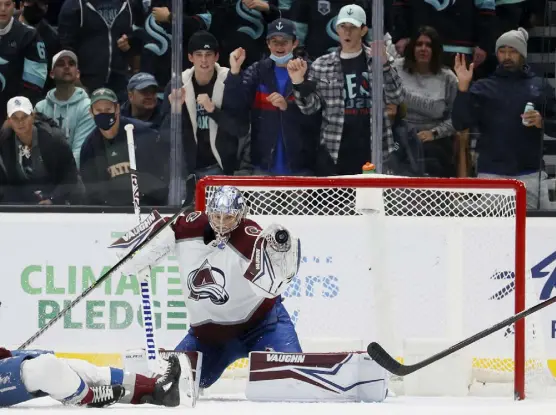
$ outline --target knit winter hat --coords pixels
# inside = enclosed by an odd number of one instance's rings
[[[496,42],[496,53],[499,48],[506,46],[511,47],[515,49],[525,58],[527,57],[527,49],[528,33],[525,29],[520,27],[516,30],[512,30],[505,33],[500,36]]]
[[[190,38],[188,44],[188,53],[192,55],[195,51],[202,50],[210,50],[218,53],[219,49],[219,45],[217,40],[215,36],[211,33],[207,31],[198,31],[193,34]]]

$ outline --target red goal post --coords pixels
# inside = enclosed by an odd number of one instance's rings
[[[513,247],[515,254],[513,266],[515,275],[514,313],[520,312],[526,308],[526,192],[524,184],[518,180],[419,178],[411,178],[376,175],[324,177],[211,176],[201,179],[197,184],[195,201],[197,210],[205,210],[207,198],[215,186],[227,185],[236,187],[246,195],[250,216],[272,215],[278,218],[288,216],[316,216],[359,215],[355,201],[362,189],[379,189],[384,201],[384,209],[386,216],[440,217],[444,216],[471,218],[498,217],[511,218],[515,236]],[[526,380],[526,331],[525,320],[520,320],[515,326],[513,377],[515,398],[521,399],[525,398]]]

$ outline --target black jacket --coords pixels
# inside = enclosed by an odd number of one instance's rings
[[[261,12],[254,9],[248,9],[242,1],[228,0],[213,0],[210,9],[212,20],[210,26],[210,31],[218,39],[220,48],[219,61],[220,65],[225,66],[229,66],[229,56],[236,48],[241,47],[246,50],[246,58],[242,68],[244,68],[261,59],[267,51],[266,40],[266,35],[267,25],[280,17],[279,3],[283,3],[276,0],[268,0],[269,9],[268,12]]]
[[[21,22],[14,18],[11,28],[8,32],[1,36],[0,64],[0,126],[5,121],[6,115],[7,103],[9,99],[15,96],[26,96],[34,104],[44,98],[44,86],[47,76],[47,58],[44,45],[36,29]]]
[[[483,1],[479,0],[451,1],[427,0],[395,0],[392,7],[393,25],[393,31],[392,35],[394,43],[403,38],[410,38],[416,34],[419,27],[425,25],[433,27],[437,30],[445,47],[456,47],[460,49],[445,49],[445,51],[458,51],[464,46],[471,51],[476,45],[488,53],[493,52],[496,39],[496,18],[494,0]]]
[[[48,70],[47,75],[47,79],[45,84],[44,91],[48,91],[56,86],[54,81],[49,75],[52,68],[51,66],[54,55],[61,51],[61,46],[57,30],[52,27],[46,20],[47,19],[42,19],[35,27],[41,39],[44,41],[47,54],[47,66]]]
[[[499,66],[494,74],[471,84],[467,92],[458,91],[452,111],[452,122],[457,132],[472,127],[478,127],[480,134],[476,148],[479,155],[477,172],[504,175],[519,175],[540,171],[542,160],[542,150],[543,130],[535,127],[523,127],[521,116],[527,102],[531,102],[544,118],[544,132],[553,137],[556,133],[556,124],[554,120],[555,101],[553,88],[542,78],[536,75],[525,67],[523,71],[510,72]]]
[[[14,131],[9,127],[0,131],[0,202],[14,204],[36,204],[42,199],[50,199],[53,204],[78,204],[83,202],[84,190],[71,149],[62,131],[56,126],[55,122],[37,113],[35,123],[38,135],[38,143],[47,176],[44,180],[32,180],[28,182],[24,182],[18,177],[16,167],[16,140]]]
[[[34,26],[41,40],[44,42],[46,51],[47,75],[44,89],[45,93],[56,86],[54,80],[49,75],[52,68],[52,59],[57,52],[61,51],[61,47],[57,30],[53,27],[50,24],[44,17],[39,23]],[[19,19],[22,12],[18,11],[14,13],[14,19]]]
[[[256,166],[268,172],[272,169],[279,135],[281,135],[284,143],[287,166],[292,173],[297,173],[309,170],[313,171],[320,136],[321,114],[303,115],[294,101],[291,81],[286,87],[285,99],[289,102],[287,111],[282,111],[267,102],[267,97],[274,92],[279,92],[274,71],[276,64],[268,57],[248,67],[242,74],[234,75],[230,73],[225,81],[227,91],[233,98],[230,102],[230,107],[239,112],[251,113],[251,162]]]
[[[127,152],[127,144],[124,126],[130,123],[135,126],[134,137],[136,150],[137,176],[141,203],[150,206],[161,206],[166,205],[168,190],[168,172],[169,144],[154,130],[147,123],[137,120],[120,116],[120,129],[118,135],[112,140],[119,143]],[[112,181],[108,172],[109,164],[106,156],[105,139],[97,127],[85,141],[81,149],[80,170],[86,188],[88,204],[97,205],[132,205],[131,179],[128,173],[121,181]],[[122,187],[118,186],[123,183]]]
[[[148,121],[144,121],[149,124],[152,129],[158,130],[162,122],[163,116],[161,109],[162,105],[161,100],[157,100],[157,105],[154,110],[153,113]],[[132,112],[131,103],[127,100],[121,107],[121,115],[128,118],[132,118]]]
[[[171,0],[153,0],[150,4],[143,28],[135,31],[136,38],[142,42],[140,62],[140,71],[149,73],[154,75],[160,86],[160,92],[162,92],[165,85],[170,81],[172,62],[172,22],[157,23],[152,14],[152,7],[167,7],[171,12],[172,8]],[[207,10],[207,1],[203,0],[189,0],[183,3],[183,23],[182,44],[187,45],[190,38],[194,33],[200,30],[208,30],[209,27],[210,15]],[[182,65],[183,69],[192,67],[187,54],[184,50]]]
[[[118,10],[114,10],[113,23],[109,24],[103,14],[108,12],[97,9],[99,0],[66,0],[60,12],[58,31],[62,48],[74,51],[79,59],[79,67],[82,82],[90,91],[103,86],[108,82],[112,74],[126,76],[128,71],[128,56],[135,52],[131,50],[125,53],[117,47],[117,42],[124,34],[128,36],[133,47],[133,29],[134,19],[130,0],[121,0]]]

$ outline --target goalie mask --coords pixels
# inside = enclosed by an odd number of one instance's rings
[[[247,206],[241,193],[237,188],[230,186],[223,186],[216,189],[207,206],[206,211],[209,223],[216,234],[218,243],[225,241],[230,232],[237,228],[246,215],[247,210]]]

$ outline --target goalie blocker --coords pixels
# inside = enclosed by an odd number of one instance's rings
[[[367,355],[363,352],[313,353],[296,353],[252,352],[249,357],[249,374],[246,392],[247,399],[252,401],[273,402],[381,402],[387,397],[388,376],[386,371]],[[132,370],[137,373],[144,373],[148,371],[144,356],[144,349],[126,351],[123,357],[125,370]],[[161,350],[161,356],[166,356],[170,354],[187,355],[191,363],[196,394],[199,395],[199,382],[202,364],[202,352],[178,352]]]

